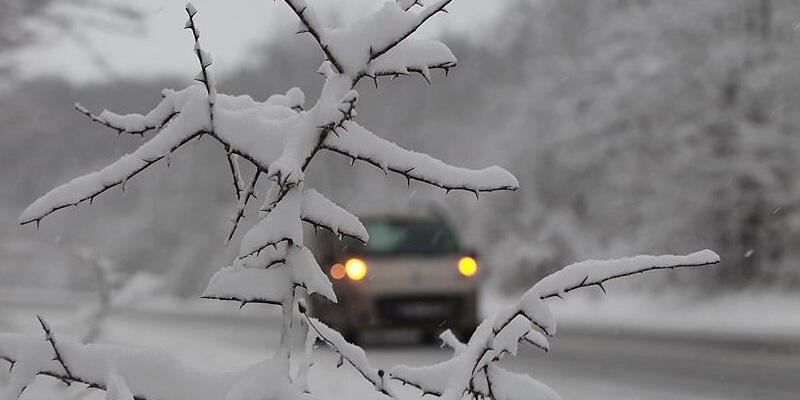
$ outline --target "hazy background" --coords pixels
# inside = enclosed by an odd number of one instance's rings
[[[380,170],[330,155],[315,160],[307,174],[313,187],[354,211],[413,205],[446,209],[468,243],[479,250],[492,287],[510,291],[520,290],[557,267],[579,260],[645,253],[686,253],[710,247],[724,258],[720,268],[650,276],[640,290],[660,291],[669,286],[711,295],[742,290],[789,292],[800,287],[800,171],[800,47],[800,3],[792,0],[518,0],[496,1],[458,0],[422,34],[444,38],[460,61],[447,79],[436,72],[431,87],[418,77],[382,80],[378,91],[368,81],[360,84],[359,120],[376,133],[399,144],[465,167],[505,166],[521,180],[519,192],[482,195],[478,203],[472,194],[448,194],[396,177],[385,178]],[[65,210],[44,221],[40,230],[17,226],[16,219],[26,205],[56,185],[103,166],[142,143],[138,137],[118,136],[73,111],[76,100],[95,111],[146,112],[158,102],[162,87],[183,88],[197,72],[189,33],[183,32],[183,1],[0,0],[0,286],[41,286],[69,290],[91,287],[91,279],[74,272],[79,261],[63,251],[63,244],[89,246],[116,262],[123,271],[147,270],[163,276],[169,292],[184,296],[198,295],[211,273],[231,260],[234,244],[225,247],[224,236],[235,202],[225,159],[217,144],[202,140],[173,155],[169,169],[162,162],[128,183],[126,191],[112,190],[89,205]],[[323,80],[315,72],[321,57],[311,38],[293,34],[296,24],[280,1],[196,1],[205,47],[213,54],[221,92],[251,95],[258,100],[298,85],[314,100]],[[345,21],[383,3],[378,0],[319,1],[330,25]]]

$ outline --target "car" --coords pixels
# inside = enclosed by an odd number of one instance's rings
[[[369,235],[368,244],[346,238],[340,241],[331,234],[318,241],[321,265],[331,279],[338,301],[338,305],[323,299],[312,299],[313,314],[343,334],[347,339],[357,342],[363,333],[399,329],[413,328],[422,332],[425,339],[431,340],[442,331],[449,328],[463,338],[467,338],[477,324],[477,300],[480,271],[475,253],[462,247],[456,233],[449,224],[440,218],[422,215],[374,215],[360,218]]]

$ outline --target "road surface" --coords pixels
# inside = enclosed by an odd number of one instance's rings
[[[507,365],[516,371],[526,371],[559,392],[564,400],[604,399],[629,400],[800,400],[800,343],[721,342],[707,339],[665,337],[619,332],[597,331],[560,326],[558,335],[551,341],[551,352],[546,354],[527,347]],[[279,321],[274,314],[264,313],[244,317],[232,311],[228,314],[183,314],[172,312],[129,312],[119,313],[110,320],[105,333],[105,340],[160,347],[169,350],[187,363],[198,367],[236,370],[262,359],[278,341]],[[448,358],[449,350],[415,344],[401,335],[395,338],[385,337],[367,346],[367,352],[374,365],[385,368],[398,363],[413,365],[432,363]],[[328,399],[377,398],[364,383],[342,385],[342,373],[358,382],[358,375],[347,367],[337,371],[335,355],[321,347],[316,353],[318,359],[311,375],[313,391],[325,392]],[[0,319],[18,326],[38,311],[65,325],[68,314],[60,307],[3,306],[0,302]],[[409,388],[409,398],[417,400],[421,394]]]

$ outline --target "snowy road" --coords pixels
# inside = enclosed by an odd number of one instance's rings
[[[559,392],[565,400],[602,399],[681,400],[715,399],[735,400],[739,399],[796,400],[800,397],[800,344],[723,343],[683,338],[655,338],[607,332],[589,332],[562,326],[558,335],[552,342],[552,350],[548,355],[527,348],[512,363],[514,369],[527,371]],[[277,321],[276,317],[246,318],[237,316],[161,314],[135,312],[114,317],[107,332],[109,340],[154,346],[169,349],[185,362],[201,367],[239,369],[267,355],[267,348],[277,343]],[[335,369],[335,356],[322,348],[317,354],[320,358],[312,372],[312,389],[327,391],[334,399],[375,398],[366,384],[341,385]],[[373,363],[386,368],[394,363],[419,364],[443,360],[449,353],[445,350],[408,343],[404,345],[372,345],[367,350]],[[12,314],[17,318],[35,311],[17,306],[11,309],[0,306],[0,312],[7,317]],[[357,380],[356,374],[345,367],[344,372]],[[409,398],[416,399],[420,396],[409,389]],[[54,310],[35,310],[48,313]]]

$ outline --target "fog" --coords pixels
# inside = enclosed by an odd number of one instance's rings
[[[554,268],[579,260],[642,253],[684,253],[708,247],[723,255],[723,267],[710,272],[667,275],[644,288],[660,286],[663,280],[700,290],[748,287],[790,289],[800,280],[795,243],[800,232],[798,214],[797,89],[800,61],[795,50],[800,8],[790,1],[771,1],[766,12],[754,1],[680,1],[667,4],[645,1],[511,1],[473,25],[476,4],[453,4],[452,23],[423,34],[443,36],[460,60],[448,78],[436,74],[430,85],[417,76],[360,85],[359,120],[387,139],[465,167],[505,166],[519,177],[522,187],[518,192],[484,195],[476,202],[473,194],[445,193],[396,177],[387,178],[376,168],[330,155],[315,161],[307,177],[315,188],[356,211],[398,207],[436,207],[449,213],[465,241],[479,250],[493,273],[492,284],[518,291]],[[7,89],[0,102],[3,243],[31,241],[44,248],[57,240],[92,247],[130,271],[141,269],[163,274],[176,294],[197,294],[209,274],[232,257],[231,246],[224,245],[224,230],[236,204],[223,160],[213,145],[201,141],[126,185],[125,193],[115,190],[88,204],[64,211],[42,224],[40,231],[15,225],[16,217],[27,204],[57,184],[100,167],[136,147],[140,139],[115,135],[71,110],[77,100],[94,111],[145,112],[156,104],[162,87],[184,87],[195,74],[189,34],[180,31],[180,7],[143,3],[132,10],[102,8],[76,2],[28,10],[23,28],[64,37],[62,45],[31,33],[9,43],[0,55],[12,66],[2,75]],[[220,91],[261,98],[299,85],[311,98],[320,90],[321,78],[314,72],[321,58],[312,41],[302,35],[285,35],[290,23],[271,24],[268,20],[284,15],[279,3],[242,4],[244,18],[237,5],[208,5],[213,12],[202,14],[203,34],[220,73]],[[330,23],[357,15],[361,4],[349,4],[327,17]],[[75,17],[76,6],[92,17],[124,27],[119,29]],[[89,35],[86,48],[75,50],[70,37]],[[63,23],[46,25],[61,11]],[[150,30],[156,24],[172,33]]]

